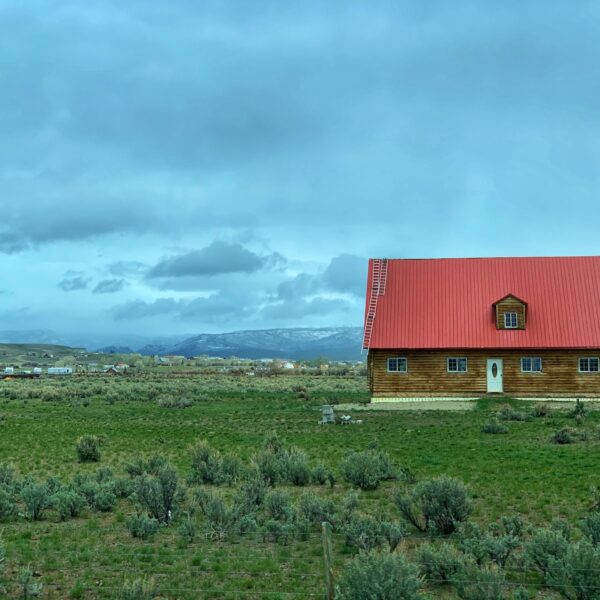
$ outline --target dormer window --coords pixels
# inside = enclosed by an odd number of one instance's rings
[[[500,330],[513,329],[521,330],[526,328],[526,323],[528,310],[526,302],[512,294],[508,294],[493,304],[493,318],[496,328]]]

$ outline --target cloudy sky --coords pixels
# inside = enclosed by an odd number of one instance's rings
[[[148,333],[214,332],[246,328],[360,324],[367,256],[413,257],[600,254],[600,4],[590,1],[442,1],[262,0],[2,0],[0,8],[0,329],[50,328],[55,330]]]

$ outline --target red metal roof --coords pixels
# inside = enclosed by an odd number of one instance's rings
[[[389,259],[384,294],[378,297],[369,347],[373,349],[528,348],[600,348],[600,256],[583,257],[433,259]],[[524,300],[528,304],[526,330],[498,330],[495,325],[493,304],[508,294]],[[372,283],[373,258],[369,262],[365,319],[367,314]]]

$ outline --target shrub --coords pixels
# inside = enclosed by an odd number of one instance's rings
[[[590,600],[597,599],[600,595],[600,570],[598,566],[600,562],[600,549],[593,546],[588,540],[584,540],[569,545],[563,557],[559,559],[550,559],[546,576],[546,583],[554,588],[564,597],[570,600]]]
[[[15,468],[13,465],[5,463],[0,463],[0,486],[11,487],[15,480]]]
[[[532,537],[524,546],[524,558],[529,565],[539,571],[546,577],[552,563],[563,558],[567,552],[569,546],[569,542],[563,531],[556,527],[542,528],[535,531]]]
[[[352,452],[346,455],[342,461],[341,466],[341,470],[345,479],[354,486],[364,490],[369,490],[376,489],[381,481],[385,479],[389,479],[393,477],[393,471],[389,457],[387,454],[377,449],[368,449],[361,452]]]
[[[6,487],[0,486],[0,521],[3,521],[9,519],[16,514],[17,510],[16,503],[15,503],[11,494]]]
[[[427,543],[420,545],[416,553],[416,558],[420,574],[427,580],[434,584],[443,584],[452,582],[458,574],[464,571],[470,563],[469,559],[452,544],[444,542],[436,545]]]
[[[100,449],[99,447],[100,443],[98,437],[90,435],[84,435],[78,439],[76,449],[79,462],[96,462],[100,460]]]
[[[509,406],[505,406],[497,413],[497,417],[501,420],[512,421],[525,421],[531,419],[530,415],[525,412],[516,410]]]
[[[386,520],[382,520],[380,526],[381,532],[387,543],[390,552],[394,552],[400,543],[406,536],[406,532],[404,528],[401,524]]]
[[[418,529],[447,535],[453,533],[459,523],[467,520],[472,510],[472,503],[466,487],[460,480],[444,476],[418,483],[409,494],[397,493],[395,497],[396,503],[403,517]]]
[[[481,429],[481,433],[496,434],[504,434],[508,433],[508,427],[507,427],[501,423],[496,419],[491,419],[483,425]]]
[[[311,482],[311,473],[306,453],[299,449],[293,447],[282,453],[280,460],[281,464],[281,472],[283,479],[292,484],[298,486],[304,486]]]
[[[499,567],[504,567],[514,549],[518,546],[519,540],[516,536],[509,534],[501,534],[497,527],[493,525],[486,531],[482,531],[480,527],[475,524],[468,523],[459,529],[460,546],[463,552],[473,557],[477,564],[481,565],[489,561],[496,563]]]
[[[145,513],[141,513],[130,516],[127,521],[127,527],[132,537],[146,540],[153,536],[158,529],[158,521],[154,518],[150,517]]]
[[[232,454],[226,454],[221,457],[218,480],[219,484],[232,485],[243,475],[244,467],[240,459],[236,456]]]
[[[76,492],[72,490],[61,490],[54,494],[52,502],[58,513],[60,520],[64,521],[70,518],[79,516],[86,504],[86,502],[84,498]]]
[[[218,484],[220,479],[221,461],[219,453],[211,447],[207,442],[201,441],[194,446],[191,450],[192,466],[192,480],[195,483],[208,484]]]
[[[419,592],[422,583],[417,574],[416,567],[408,562],[401,553],[395,553],[382,555],[375,553],[364,553],[359,555],[347,565],[340,577],[336,590],[336,600],[363,600],[367,599],[382,600],[416,600],[422,597]]]
[[[187,514],[184,518],[181,524],[178,529],[178,533],[187,544],[192,543],[196,535],[196,526],[195,521],[192,514]]]
[[[348,521],[342,528],[345,543],[348,547],[358,551],[370,551],[379,547],[385,542],[380,525],[373,517],[364,515],[360,516],[354,515]]]
[[[41,594],[42,588],[42,584],[33,582],[33,570],[29,567],[22,567],[17,574],[17,583],[20,589],[20,596],[25,600],[31,597],[38,596]]]
[[[546,404],[536,404],[533,408],[531,413],[533,417],[537,418],[546,417],[550,415],[552,411],[550,407]]]
[[[176,470],[171,465],[166,465],[161,468],[156,475],[144,475],[138,478],[135,494],[137,500],[143,507],[147,509],[150,515],[162,523],[168,524],[171,520],[173,510],[175,506],[178,486],[178,479]]]
[[[25,484],[21,491],[21,497],[25,505],[28,519],[35,521],[41,520],[45,510],[50,507],[52,503],[51,498],[45,485],[37,484],[30,482]]]
[[[186,398],[173,398],[165,397],[163,398],[159,398],[157,402],[160,407],[165,408],[185,408],[193,406],[193,400]]]
[[[94,496],[92,507],[96,510],[102,512],[111,512],[115,507],[117,503],[117,497],[113,492],[110,485],[97,486],[98,487]]]
[[[336,521],[335,510],[335,504],[330,500],[322,498],[310,492],[305,492],[300,498],[298,505],[298,511],[301,516],[313,524],[320,524],[327,521],[333,525]]]
[[[325,485],[328,481],[328,470],[323,463],[317,463],[313,469],[311,475],[311,479],[312,483],[319,485]]]
[[[578,441],[579,435],[577,431],[572,428],[568,427],[564,427],[556,431],[555,431],[551,438],[552,443],[561,445],[574,443]]]
[[[458,573],[454,581],[459,598],[463,600],[504,600],[505,578],[504,572],[495,565],[491,565],[480,568],[473,567],[464,569]]]
[[[265,510],[269,518],[278,521],[284,521],[289,520],[291,512],[293,515],[293,510],[290,505],[290,499],[288,494],[282,491],[277,490],[273,490],[266,494],[264,502]]]
[[[154,583],[152,579],[137,579],[133,581],[124,583],[119,595],[119,600],[150,600],[155,597],[157,594]]]
[[[282,472],[281,458],[276,454],[268,450],[264,450],[253,456],[252,461],[260,475],[268,486],[274,486],[281,478]]]
[[[248,515],[240,511],[238,506],[229,507],[220,496],[212,493],[206,493],[200,500],[200,506],[205,518],[205,526],[206,532],[209,538],[216,541],[223,541],[237,529],[239,531],[239,525],[243,517]],[[249,527],[253,527],[248,522],[244,522],[244,528]]]
[[[600,547],[600,512],[594,512],[583,519],[580,523],[581,530],[595,547]]]
[[[583,404],[578,397],[574,406],[570,412],[569,410],[569,416],[574,418],[578,417],[583,418],[587,415],[587,411],[584,404]]]
[[[286,523],[276,520],[270,520],[265,524],[265,528],[263,532],[263,541],[271,541],[275,543],[280,542],[284,544],[288,543],[294,532],[294,525],[291,523]]]

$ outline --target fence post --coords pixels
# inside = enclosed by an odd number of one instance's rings
[[[332,543],[331,539],[332,531],[330,522],[322,522],[322,537],[324,556],[325,577],[326,591],[325,596],[326,600],[334,600],[334,586],[333,577],[332,554]]]

